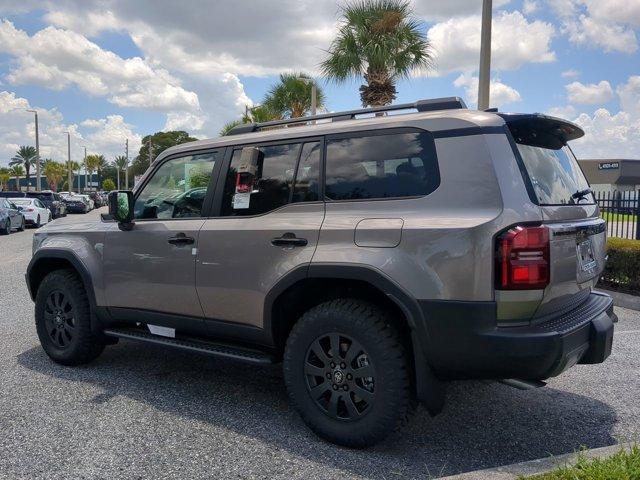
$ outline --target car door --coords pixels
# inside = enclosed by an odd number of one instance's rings
[[[253,145],[259,152],[252,189],[244,189],[238,169],[241,165],[242,147],[229,148],[223,169],[218,181],[214,211],[218,216],[206,220],[200,234],[198,257],[196,264],[196,278],[198,295],[211,333],[219,333],[218,327],[232,323],[247,326],[262,327],[265,297],[277,282],[288,273],[309,265],[315,249],[324,215],[324,203],[320,199],[320,179],[322,148],[322,139]]]
[[[134,226],[130,231],[120,231],[115,224],[106,235],[104,249],[104,279],[106,299],[115,315],[130,315],[132,311],[145,311],[150,314],[163,314],[165,319],[171,315],[202,319],[202,309],[196,293],[195,282],[195,263],[199,232],[204,222],[205,213],[223,154],[223,150],[208,150],[171,156],[159,162],[145,182],[135,193]]]
[[[43,224],[48,223],[49,215],[49,211],[45,206],[40,200],[36,198],[36,199],[33,200],[34,205],[37,209],[41,219],[41,223]]]
[[[12,202],[7,200],[8,213],[10,217],[12,228],[17,228],[21,227],[22,221],[22,216],[17,206]]]

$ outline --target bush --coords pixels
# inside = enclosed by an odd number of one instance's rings
[[[116,186],[112,179],[108,178],[104,180],[102,184],[104,190],[107,191],[111,191],[116,189]]]
[[[635,240],[616,238],[611,238],[607,240],[607,249],[608,259],[601,277],[601,284],[632,293],[640,294],[640,240]]]

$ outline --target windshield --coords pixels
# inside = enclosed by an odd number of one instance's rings
[[[591,204],[596,202],[591,192],[579,198],[572,197],[575,193],[589,188],[588,182],[584,176],[572,151],[565,145],[558,149],[554,149],[516,143],[525,165],[540,205],[560,205]]]

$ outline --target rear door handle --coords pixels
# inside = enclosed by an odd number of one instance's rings
[[[168,238],[168,243],[178,246],[185,245],[191,245],[195,243],[195,239],[193,237],[189,237],[185,234],[181,232],[181,233],[176,234],[176,236]]]
[[[291,246],[293,247],[298,246],[302,247],[307,245],[308,243],[307,239],[295,237],[297,236],[294,233],[288,232],[279,237],[271,239],[271,244],[275,246]]]

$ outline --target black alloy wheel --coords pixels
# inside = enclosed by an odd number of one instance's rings
[[[75,312],[72,304],[69,298],[61,290],[55,290],[50,293],[46,301],[44,311],[44,319],[47,333],[55,347],[62,349],[66,349],[71,343],[75,335],[76,327]]]
[[[7,219],[6,223],[3,230],[3,234],[5,235],[9,235],[11,232],[11,220],[9,219]]]
[[[347,421],[358,419],[367,413],[375,402],[375,367],[370,361],[370,357],[360,344],[347,335],[340,333],[330,333],[317,338],[308,349],[304,369],[308,391],[315,403],[325,414],[334,419]]]

